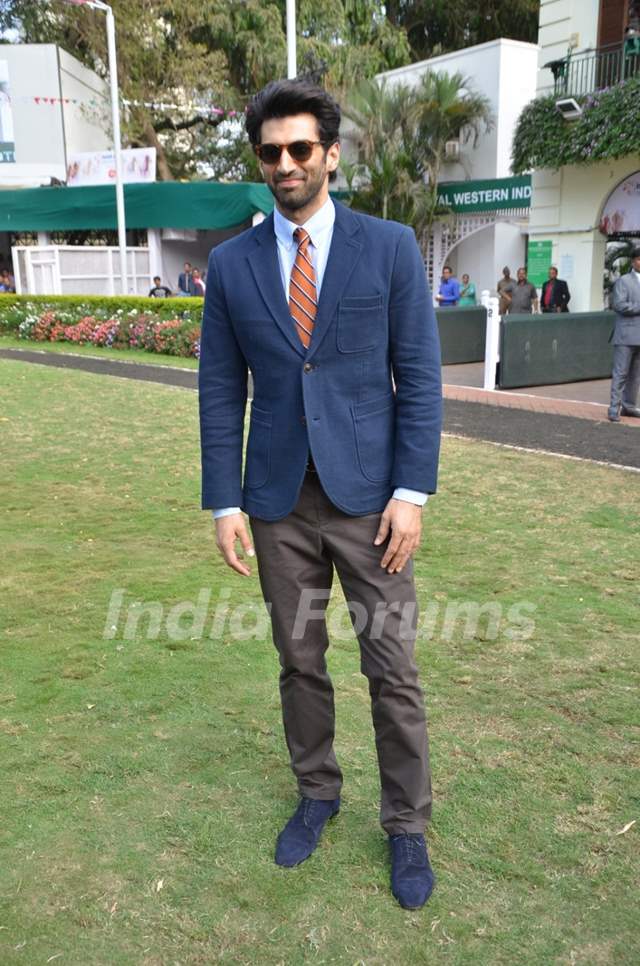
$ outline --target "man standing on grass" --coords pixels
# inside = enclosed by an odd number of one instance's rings
[[[631,270],[617,279],[614,285],[611,305],[616,313],[615,327],[611,337],[614,348],[614,354],[611,387],[611,397],[608,415],[609,421],[620,422],[621,414],[625,416],[640,417],[640,409],[638,405],[638,395],[640,388],[640,247],[635,247],[631,254]]]
[[[368,680],[381,782],[380,820],[390,842],[393,893],[405,909],[424,905],[435,885],[423,834],[432,804],[424,701],[414,657],[417,615],[412,556],[420,545],[422,506],[436,485],[441,419],[440,357],[437,330],[421,256],[411,229],[354,212],[330,199],[329,186],[339,163],[340,106],[322,89],[302,80],[274,81],[252,98],[245,118],[248,134],[275,200],[275,211],[264,222],[215,248],[210,255],[202,332],[199,386],[204,508],[214,509],[218,547],[229,567],[248,577],[252,571],[236,553],[237,539],[248,556],[255,554],[241,510],[249,515],[263,597],[270,610],[273,638],[281,664],[280,689],[285,737],[301,801],[277,839],[276,864],[290,868],[311,856],[327,821],[339,811],[342,773],[334,752],[334,695],[324,656],[329,643],[324,615],[336,567],[360,645],[361,667]],[[254,390],[243,480],[242,452],[248,369],[252,371]]]

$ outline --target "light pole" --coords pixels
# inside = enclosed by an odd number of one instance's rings
[[[297,74],[296,53],[296,13],[295,0],[286,0],[286,23],[287,45],[287,77],[290,79],[295,78]]]
[[[112,8],[102,0],[64,0],[74,5],[84,6],[104,12],[106,17],[108,60],[114,151],[116,178],[115,184],[119,256],[122,294],[127,295],[127,272],[126,229],[124,195],[122,175],[121,140],[116,51],[115,32],[115,23]]]

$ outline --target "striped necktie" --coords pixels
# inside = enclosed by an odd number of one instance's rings
[[[311,340],[317,309],[316,274],[308,253],[308,247],[310,240],[309,234],[302,228],[297,228],[293,236],[298,245],[297,252],[290,278],[289,301],[290,312],[303,345],[308,348]]]

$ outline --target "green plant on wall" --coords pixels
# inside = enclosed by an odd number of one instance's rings
[[[515,175],[539,168],[557,169],[564,165],[587,164],[609,159],[616,159],[640,152],[640,124],[638,124],[640,97],[640,77],[636,77],[576,99],[583,109],[583,114],[578,120],[567,122],[555,108],[556,97],[552,95],[535,99],[524,108],[517,125],[512,148],[512,168]]]

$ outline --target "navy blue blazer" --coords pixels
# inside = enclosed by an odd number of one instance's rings
[[[432,493],[436,490],[442,411],[439,336],[422,260],[412,229],[358,213],[336,202],[336,219],[310,346],[305,349],[291,319],[281,279],[272,214],[259,225],[217,246],[210,253],[201,340],[199,383],[203,510],[239,505],[248,515],[271,521],[282,518],[294,509],[303,482],[309,450],[327,496],[340,510],[355,516],[382,511],[397,486]],[[254,389],[243,478],[242,459],[248,371],[252,373]]]

